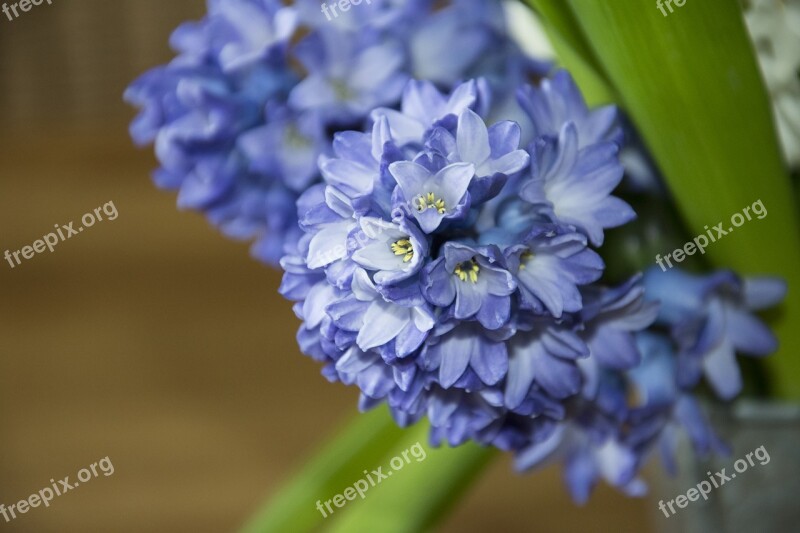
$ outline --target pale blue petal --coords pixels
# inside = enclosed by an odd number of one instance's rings
[[[467,109],[459,115],[457,134],[457,143],[458,151],[461,161],[472,163],[478,166],[489,158],[490,154],[490,150],[488,132],[484,121],[473,110]]]

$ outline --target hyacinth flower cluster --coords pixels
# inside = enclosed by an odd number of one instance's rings
[[[336,134],[331,155],[319,159],[324,181],[303,193],[297,205],[304,234],[295,253],[284,257],[282,294],[297,302],[294,310],[303,323],[297,335],[303,352],[324,364],[322,373],[330,380],[359,386],[362,410],[385,402],[401,426],[429,418],[432,442],[458,445],[469,440],[515,452],[520,470],[562,459],[568,485],[576,501],[584,501],[600,478],[634,496],[646,489],[636,474],[644,459],[657,448],[670,466],[676,434],[685,430],[700,453],[722,448],[691,394],[703,370],[726,399],[738,392],[742,382],[728,381],[737,371],[734,349],[761,356],[775,349],[773,336],[750,312],[781,300],[781,283],[770,280],[743,282],[730,273],[697,280],[679,272],[671,279],[637,275],[617,287],[600,284],[605,265],[598,253],[606,231],[636,218],[630,206],[612,194],[624,175],[618,158],[623,138],[614,107],[589,110],[570,76],[562,70],[539,86],[521,85],[516,96],[533,125],[533,141],[522,147],[520,125],[512,121],[487,122],[490,88],[479,80],[469,81],[444,94],[427,82],[411,81],[404,90],[401,109],[377,108],[371,112],[372,127]]]
[[[661,193],[665,187],[632,128],[621,125],[615,107],[589,109],[568,73],[557,72],[537,86],[528,84],[548,74],[551,65],[527,58],[511,39],[499,0],[378,0],[330,20],[315,0],[209,0],[207,17],[178,27],[170,41],[178,55],[172,62],[145,74],[128,88],[125,99],[142,109],[130,130],[137,144],[154,143],[160,167],[153,175],[157,186],[178,191],[178,206],[201,211],[230,237],[255,240],[253,252],[258,259],[285,269],[281,289],[302,322],[297,336],[302,351],[321,363],[327,379],[359,387],[362,410],[386,403],[400,426],[428,419],[432,444],[474,442],[512,452],[521,471],[559,460],[575,501],[584,502],[599,479],[635,496],[646,490],[637,473],[648,456],[658,453],[669,470],[675,470],[676,444],[683,433],[700,454],[726,449],[704,418],[695,390],[704,383],[722,401],[737,397],[744,385],[736,355],[763,357],[777,350],[776,336],[753,313],[778,304],[787,292],[783,281],[767,277],[741,278],[729,270],[700,275],[654,268],[614,286],[604,279],[605,230],[634,222],[634,210],[614,194],[625,172],[628,190]]]
[[[319,155],[330,155],[333,132],[362,128],[374,107],[397,107],[405,84],[413,78],[430,80],[447,90],[466,77],[483,76],[498,89],[510,80],[543,73],[548,65],[526,58],[509,37],[499,0],[456,0],[444,5],[428,0],[373,0],[368,9],[354,10],[329,22],[313,0],[299,0],[288,7],[277,0],[208,0],[208,14],[201,21],[182,24],[170,38],[178,56],[170,63],[144,74],[129,87],[124,97],[142,110],[130,128],[133,139],[140,144],[154,143],[160,166],[153,178],[159,187],[178,191],[178,207],[202,211],[214,225],[233,238],[254,239],[253,253],[258,259],[274,265],[299,237],[295,204],[299,195],[321,179],[317,163]],[[493,105],[497,110],[513,100],[510,92],[501,98],[501,89]]]

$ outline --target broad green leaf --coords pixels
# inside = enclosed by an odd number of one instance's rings
[[[680,7],[672,3],[673,12],[665,16],[650,0],[566,0],[584,37],[626,111],[633,119],[666,178],[690,233],[699,236],[720,223],[728,234],[707,247],[707,256],[717,268],[732,268],[743,274],[777,274],[787,279],[790,289],[782,314],[774,323],[782,345],[778,353],[768,360],[779,394],[800,399],[800,274],[800,223],[794,194],[787,172],[782,163],[768,98],[744,24],[737,0],[690,0]],[[731,232],[731,217],[760,200],[769,214],[762,219],[753,218]],[[569,58],[562,58],[570,69]]]
[[[580,31],[571,9],[563,0],[527,0],[541,16],[545,30],[562,64],[568,65],[572,75],[583,91],[591,106],[611,103],[616,99],[592,50]]]

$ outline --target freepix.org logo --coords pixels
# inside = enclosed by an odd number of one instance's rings
[[[54,224],[55,231],[44,235],[41,239],[34,241],[31,245],[27,245],[18,250],[5,250],[4,257],[12,269],[21,264],[20,256],[25,260],[33,258],[35,254],[40,254],[48,250],[52,254],[56,245],[82,232],[96,223],[104,220],[103,215],[105,215],[105,220],[113,221],[118,217],[118,211],[112,200],[102,206],[95,208],[93,212],[88,212],[81,217],[82,226],[74,227],[75,222],[70,222],[65,225]]]
[[[748,468],[756,465],[755,458],[762,467],[770,462],[770,457],[764,445],[754,450],[746,454],[744,458],[737,459],[733,466],[734,472],[728,473],[726,468],[714,473],[707,471],[708,480],[700,481],[695,487],[688,489],[685,494],[681,494],[665,503],[663,499],[659,501],[658,506],[667,518],[676,514],[679,510],[687,507],[690,502],[698,501],[700,497],[707,501],[710,493],[736,478],[738,474],[744,473]]]
[[[673,2],[677,7],[683,7],[686,3],[687,0],[657,0],[656,6],[662,13],[664,17],[668,16],[667,10],[665,9],[665,5],[671,15],[674,11],[672,6]]]
[[[330,5],[324,2],[321,5],[321,10],[325,15],[328,21],[338,17],[337,6],[340,12],[344,12],[349,11],[351,7],[359,5],[363,2],[367,4],[371,4],[371,0],[339,0],[338,2],[334,1]]]
[[[106,457],[78,471],[76,481],[70,475],[58,480],[50,479],[50,485],[11,505],[0,504],[0,514],[7,523],[18,518],[18,515],[26,514],[32,509],[42,506],[46,508],[50,506],[54,499],[74,490],[82,484],[85,484],[99,477],[101,473],[106,477],[113,475],[115,471],[114,466],[110,458]]]
[[[325,519],[335,512],[334,506],[341,509],[348,501],[355,500],[357,496],[364,499],[368,490],[392,476],[394,472],[401,470],[404,466],[411,463],[411,457],[418,462],[425,460],[427,454],[421,443],[418,442],[391,459],[389,463],[391,470],[387,469],[384,473],[383,466],[371,471],[364,470],[364,477],[356,481],[352,486],[348,486],[341,494],[337,494],[324,501],[318,499],[315,506]]]
[[[52,0],[22,0],[9,4],[3,2],[1,10],[5,14],[9,21],[13,21],[20,16],[20,12],[28,12],[34,6],[38,6],[45,2],[49,5],[52,5]],[[13,12],[13,18],[11,17]]]
[[[683,262],[686,257],[693,255],[699,251],[701,255],[705,254],[705,250],[709,245],[724,237],[754,218],[760,220],[766,217],[768,213],[760,198],[750,206],[745,207],[741,212],[734,213],[730,219],[730,226],[726,229],[723,221],[710,228],[708,225],[704,226],[705,233],[697,235],[692,241],[686,242],[682,248],[678,248],[662,257],[660,253],[656,255],[655,261],[664,272],[673,266],[673,260],[677,263]]]

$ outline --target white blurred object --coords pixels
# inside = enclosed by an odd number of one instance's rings
[[[787,162],[793,167],[800,167],[800,0],[746,0],[745,5],[745,19],[756,48],[760,65],[772,98],[780,139]]]
[[[528,56],[543,60],[555,60],[555,53],[547,37],[541,22],[532,9],[518,0],[504,0],[502,3],[509,32],[512,38]]]

